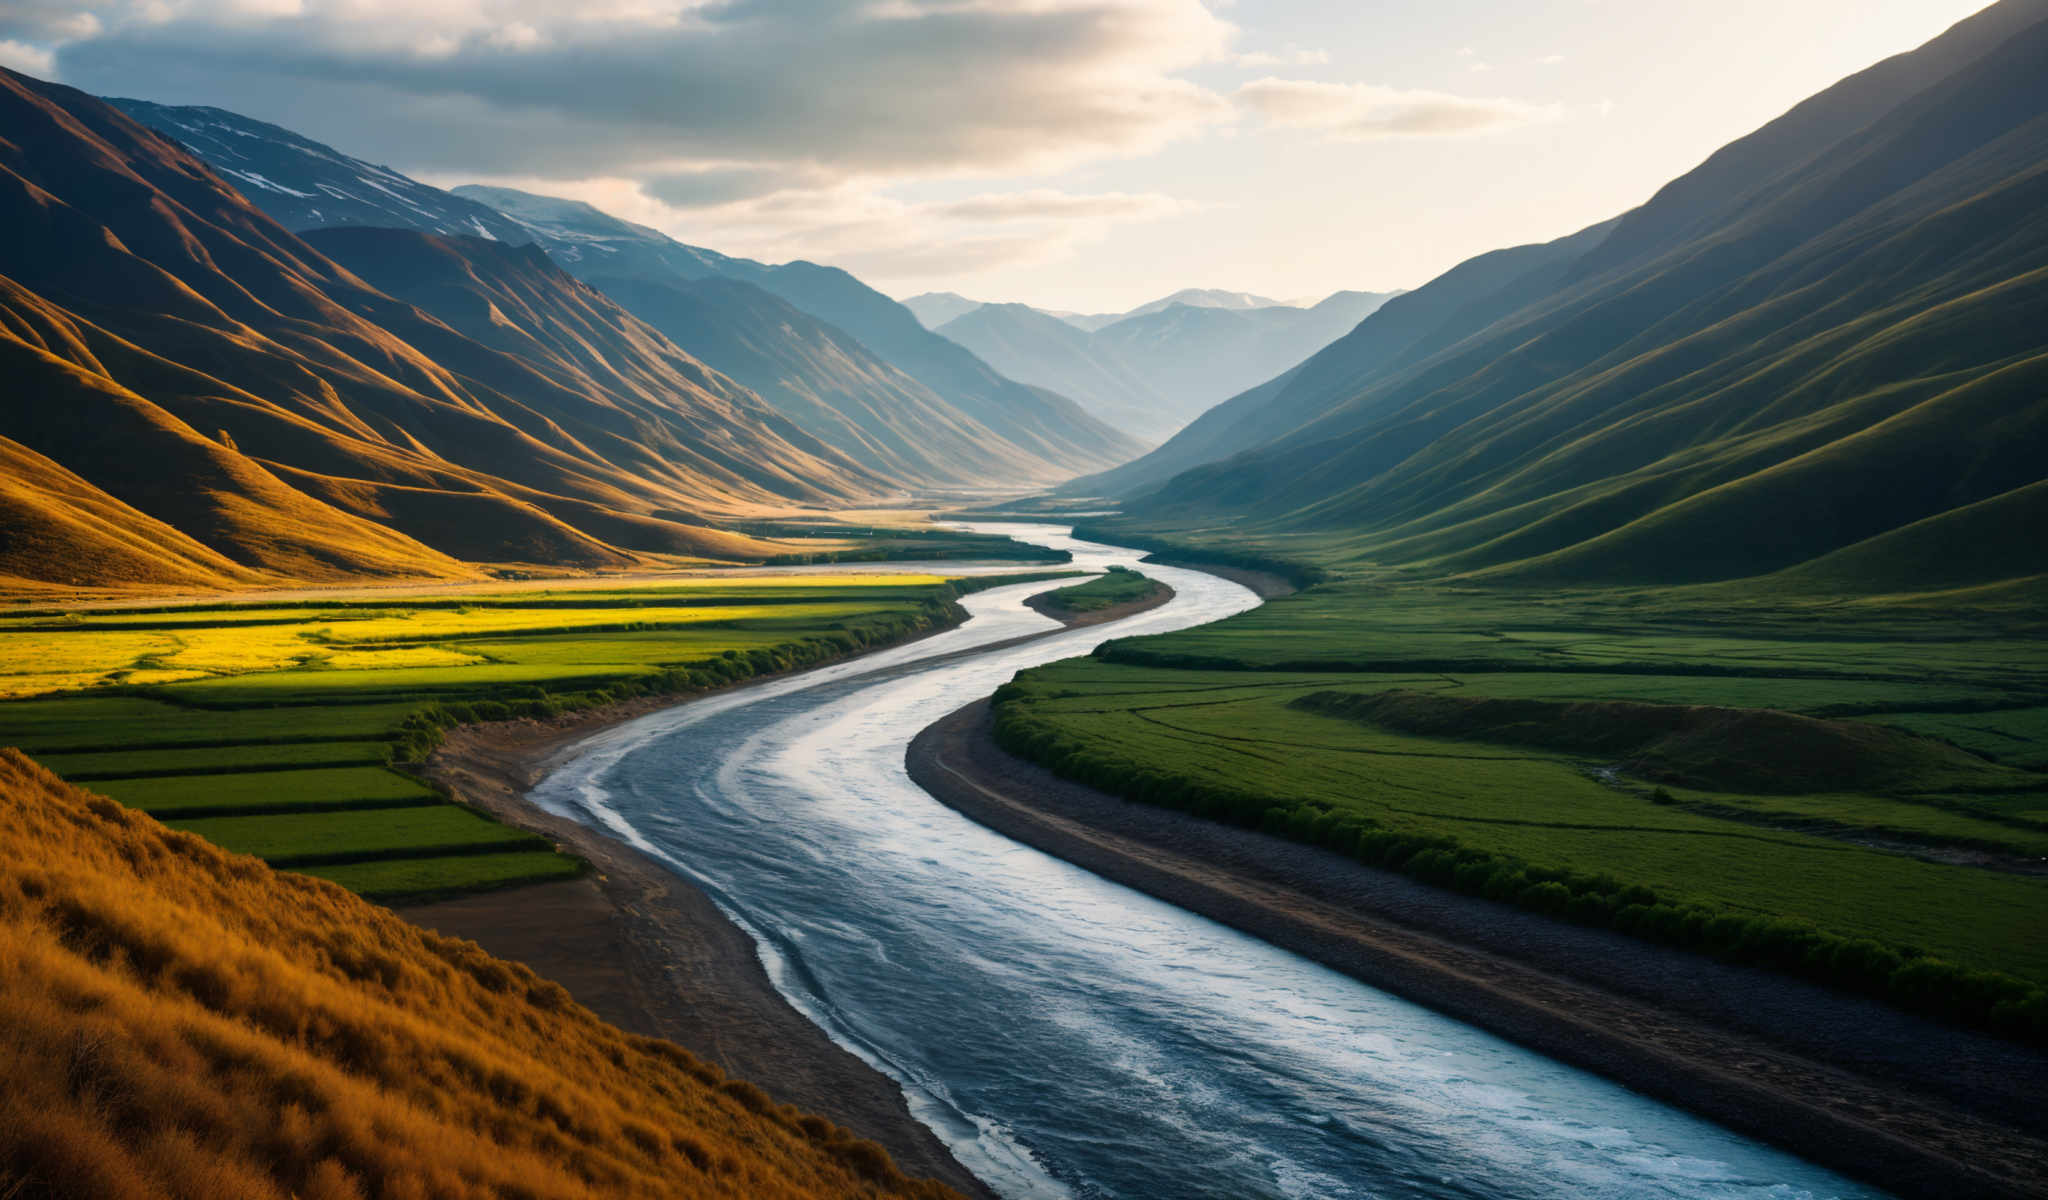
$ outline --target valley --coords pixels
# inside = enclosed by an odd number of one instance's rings
[[[525,1200],[557,1196],[1743,1200],[2048,1196],[2048,195],[2048,0],[1725,11],[1493,13],[1449,44],[1440,13],[1232,10],[1194,0],[621,10],[349,11],[316,0],[284,10],[0,13],[0,638],[0,1200]]]

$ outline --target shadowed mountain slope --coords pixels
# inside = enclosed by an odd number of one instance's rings
[[[872,495],[876,481],[844,458],[791,443],[772,410],[670,347],[641,361],[637,381],[567,369],[574,356],[533,339],[485,345],[454,326],[502,333],[509,297],[472,298],[472,321],[439,319],[380,291],[277,224],[186,151],[82,92],[0,74],[0,218],[17,234],[0,249],[0,359],[13,390],[0,415],[0,435],[47,461],[40,477],[77,479],[117,501],[168,525],[247,572],[300,579],[474,573],[457,559],[599,566],[631,564],[639,550],[712,555],[746,552],[746,540],[698,526],[680,514],[756,512],[762,506]],[[624,342],[659,338],[552,269],[522,297],[529,328],[556,322],[580,306],[597,356],[611,361]],[[173,582],[117,555],[93,583]],[[178,576],[195,586],[223,579],[217,565],[200,568],[186,550]],[[32,557],[12,549],[0,572],[35,575]],[[84,530],[69,518],[44,528]]]
[[[1707,162],[1709,185],[1680,180],[1614,227],[1458,268],[1509,267],[1480,300],[1418,339],[1386,338],[1399,349],[1365,350],[1375,331],[1432,299],[1436,284],[1395,301],[1278,386],[1225,406],[1240,428],[1278,429],[1240,454],[1181,474],[1132,506],[1145,526],[1193,531],[1228,517],[1237,537],[1311,539],[1340,557],[1505,578],[1663,583],[1722,580],[1787,569],[1940,516],[1958,542],[1998,537],[1999,498],[2040,481],[2048,454],[2048,182],[2048,4],[2009,0],[1909,56],[1871,68],[1880,80],[1935,80],[1914,94],[1889,94],[1859,74]],[[1730,164],[1748,161],[1770,178],[1743,180]],[[1636,245],[1609,251],[1608,240],[1629,230]],[[1683,230],[1667,242],[1642,231]]]

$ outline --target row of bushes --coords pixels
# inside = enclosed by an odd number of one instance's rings
[[[1830,933],[1804,922],[1735,912],[1664,895],[1613,876],[1548,867],[1462,844],[1450,836],[1388,830],[1369,817],[1308,802],[1290,805],[1273,796],[1134,764],[1089,748],[1059,728],[1029,714],[1029,690],[1012,682],[997,691],[993,703],[995,737],[1003,748],[1069,778],[1131,800],[1158,805],[1315,845],[1436,885],[1572,921],[1856,991],[1927,1015],[2026,1041],[2048,1043],[2048,990],[2004,973],[1971,969],[1908,948]]]
[[[1257,552],[1209,546],[1193,546],[1113,528],[1081,524],[1073,527],[1072,536],[1082,540],[1140,549],[1155,557],[1168,557],[1187,562],[1205,563],[1245,570],[1264,572],[1284,579],[1298,589],[1310,587],[1331,579],[1331,573],[1319,566]]]

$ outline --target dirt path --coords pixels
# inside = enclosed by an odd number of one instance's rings
[[[1908,1197],[2048,1197],[2048,1115],[2041,1104],[2048,1055],[1925,1022],[1862,999],[1434,889],[1321,850],[1122,800],[1064,780],[1003,752],[989,735],[986,701],[964,708],[920,734],[907,757],[913,778],[943,802],[1006,835],[1465,1021]]]

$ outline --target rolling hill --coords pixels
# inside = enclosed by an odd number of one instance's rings
[[[712,556],[758,554],[757,543],[704,526],[703,517],[871,497],[886,485],[851,461],[802,437],[756,397],[705,368],[563,273],[531,266],[516,303],[508,290],[436,294],[447,321],[377,289],[264,214],[200,160],[90,95],[11,73],[0,75],[0,215],[17,235],[0,248],[0,359],[12,390],[0,414],[0,438],[21,472],[6,502],[38,509],[38,537],[7,542],[0,575],[98,585],[203,586],[281,579],[474,576],[476,561],[619,567],[648,552]],[[572,367],[570,351],[533,331],[576,320],[598,356],[611,360],[638,344],[637,379]],[[130,510],[179,533],[177,539],[122,535]],[[522,305],[525,338],[505,327]]]
[[[1768,574],[1843,553],[1871,577],[1946,579],[1940,562],[1905,570],[1868,561],[1884,547],[1930,546],[1898,532],[1937,520],[1955,552],[2003,532],[2048,459],[2048,195],[2048,3],[2006,0],[1919,49],[1855,75],[1717,154],[1630,214],[1557,242],[1484,256],[1395,301],[1288,375],[1230,401],[1143,462],[1077,486],[1131,494],[1129,524],[1190,535],[1229,522],[1233,539],[1307,547],[1338,560],[1505,580],[1692,584]]]

